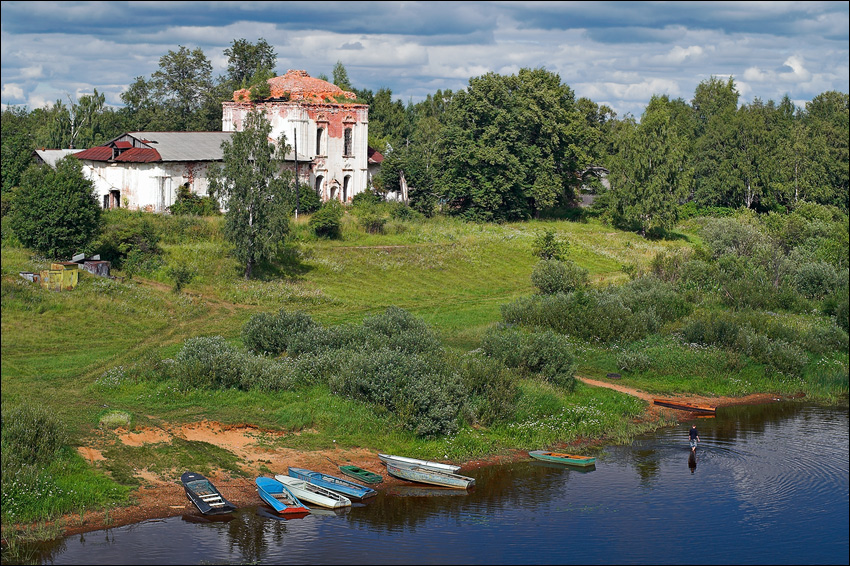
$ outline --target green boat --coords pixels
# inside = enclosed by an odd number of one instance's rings
[[[361,481],[368,484],[377,484],[383,482],[383,477],[378,474],[353,465],[344,465],[338,467],[343,474]]]
[[[568,454],[541,450],[529,451],[529,456],[538,460],[559,463],[574,466],[581,466],[583,467],[595,465],[596,458],[584,456]]]

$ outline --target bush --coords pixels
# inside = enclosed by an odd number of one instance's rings
[[[7,466],[12,469],[22,466],[44,466],[56,459],[67,440],[63,425],[43,408],[26,404],[3,410],[0,418],[2,433],[3,476],[8,471]]]
[[[369,190],[368,190],[355,194],[351,201],[351,205],[355,207],[365,205],[367,206],[374,205],[384,202],[381,196]]]
[[[793,277],[795,288],[803,295],[809,298],[817,299],[821,299],[828,295],[838,284],[838,274],[835,268],[831,265],[822,261],[817,262],[808,262],[797,265],[793,273]]]
[[[226,342],[222,336],[200,337],[188,339],[175,358],[171,376],[175,378],[182,390],[188,390],[197,388],[216,389],[239,388],[242,383],[248,364],[247,356]]]
[[[337,200],[329,200],[320,207],[311,217],[308,224],[318,238],[337,239],[341,238],[341,222],[343,214],[343,207]]]
[[[319,210],[322,204],[319,194],[308,185],[302,183],[299,188],[299,193],[297,196],[298,199],[299,213],[309,214]],[[292,203],[296,202],[294,194]]]
[[[481,423],[486,426],[512,420],[516,410],[515,402],[519,394],[519,389],[515,373],[498,360],[487,356],[482,351],[476,351],[468,354],[459,359],[456,364],[460,378],[470,395],[466,402],[466,409],[472,421]]]
[[[565,240],[560,239],[552,229],[545,229],[537,234],[532,245],[532,252],[534,256],[544,260],[564,260],[568,249],[569,243]]]
[[[121,209],[109,211],[104,217],[106,221],[105,227],[100,237],[92,246],[95,252],[100,254],[102,260],[110,261],[115,269],[123,269],[132,273],[140,271],[151,271],[157,269],[162,263],[161,255],[162,251],[159,246],[160,236],[151,213]]]
[[[482,341],[481,350],[490,357],[500,361],[507,367],[517,369],[526,375],[537,374],[545,381],[572,389],[575,383],[574,374],[577,365],[571,347],[566,337],[551,331],[537,332],[528,332],[515,327],[498,326],[488,330]]]
[[[368,233],[373,234],[383,234],[387,220],[388,219],[373,211],[362,211],[358,213],[358,218],[360,226]]]
[[[622,350],[617,356],[617,365],[620,370],[628,372],[642,372],[648,370],[651,366],[651,361],[649,357],[645,352],[632,350]]]
[[[69,156],[59,161],[54,169],[45,165],[33,165],[24,172],[20,187],[15,190],[9,215],[10,226],[21,244],[51,258],[68,260],[75,254],[85,250],[100,231],[101,210],[94,194],[93,183],[82,173],[82,165],[76,158]]]
[[[555,259],[546,259],[538,262],[533,269],[531,276],[532,284],[538,289],[541,294],[549,295],[559,293],[566,293],[581,288],[586,287],[589,281],[589,275],[587,271],[571,261],[562,261]]]
[[[276,356],[288,351],[293,343],[302,335],[319,327],[309,315],[302,312],[289,312],[281,308],[276,314],[264,313],[258,313],[250,317],[243,327],[241,335],[245,347],[251,352],[258,354]]]
[[[170,266],[167,271],[168,275],[174,282],[173,292],[180,293],[183,288],[194,279],[196,273],[190,268],[184,264],[177,264],[179,265]]]
[[[189,189],[188,182],[178,187],[178,193],[176,201],[168,209],[171,214],[181,216],[181,215],[198,216],[210,216],[217,215],[221,213],[218,203],[215,199],[209,196],[201,196],[194,193]]]

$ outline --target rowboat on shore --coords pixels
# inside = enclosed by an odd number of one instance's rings
[[[342,465],[338,467],[343,474],[368,484],[378,484],[383,481],[383,477],[379,474],[364,469],[353,465]]]
[[[684,411],[712,414],[716,414],[716,407],[705,405],[685,402],[667,399],[653,399],[653,404]]]
[[[181,480],[188,499],[193,502],[200,512],[205,515],[227,514],[236,510],[235,506],[224,498],[215,486],[205,477],[198,473],[188,471],[181,475]]]
[[[595,465],[596,458],[592,457],[541,450],[529,451],[529,456],[535,459],[543,461],[576,466],[586,467]]]
[[[278,515],[291,516],[301,516],[311,513],[290,490],[289,488],[276,479],[265,477],[257,477],[255,481],[258,493],[262,500],[272,507]]]
[[[386,463],[387,471],[391,476],[408,481],[444,487],[459,489],[467,489],[475,486],[475,479],[450,472],[444,471],[440,471],[413,465],[405,466],[398,466],[390,462]]]
[[[383,454],[378,453],[378,457],[385,465],[391,463],[398,467],[409,466],[417,466],[423,468],[452,473],[455,473],[460,470],[461,466],[453,465],[407,457]]]
[[[283,484],[300,500],[309,504],[315,505],[326,508],[333,509],[350,506],[351,500],[340,494],[305,480],[299,479],[284,475],[276,475],[274,478]]]
[[[378,494],[373,489],[339,477],[324,473],[296,467],[288,467],[288,476],[307,481],[314,484],[339,493],[351,499],[360,501]]]

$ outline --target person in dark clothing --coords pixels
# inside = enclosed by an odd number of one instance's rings
[[[693,424],[689,432],[689,435],[691,451],[694,452],[697,446],[697,444],[700,440],[698,431],[695,424]]]

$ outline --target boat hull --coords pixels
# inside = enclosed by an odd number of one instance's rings
[[[398,466],[392,463],[387,463],[387,470],[390,475],[399,479],[413,482],[457,489],[469,489],[475,485],[475,479],[450,472],[437,471],[417,466]]]
[[[258,493],[262,500],[275,510],[274,511],[280,515],[289,516],[304,515],[310,512],[290,490],[280,482],[274,479],[265,477],[258,477],[255,481]]]
[[[460,470],[461,466],[453,465],[407,457],[383,454],[378,454],[379,459],[385,464],[391,463],[398,467],[409,466],[418,466],[423,468],[452,473],[455,473]]]
[[[379,474],[351,465],[339,466],[340,471],[345,475],[351,477],[364,483],[375,485],[380,483],[383,481],[383,477]]]
[[[658,399],[653,399],[653,404],[684,411],[695,412],[707,414],[716,414],[716,407],[683,402],[679,402],[674,400]]]
[[[304,480],[282,475],[276,475],[275,479],[285,485],[299,500],[308,504],[316,505],[324,508],[335,509],[351,506],[351,500],[344,496],[332,491]]]
[[[236,510],[235,506],[224,498],[215,486],[205,477],[198,473],[186,471],[181,477],[181,483],[183,484],[187,497],[198,509],[203,515],[215,515],[231,513]]]
[[[539,450],[529,452],[529,456],[537,460],[574,466],[585,467],[594,466],[597,458]]]
[[[306,469],[289,467],[288,474],[291,477],[307,481],[314,484],[339,493],[351,499],[360,501],[377,495],[377,492],[373,489],[339,477]]]

